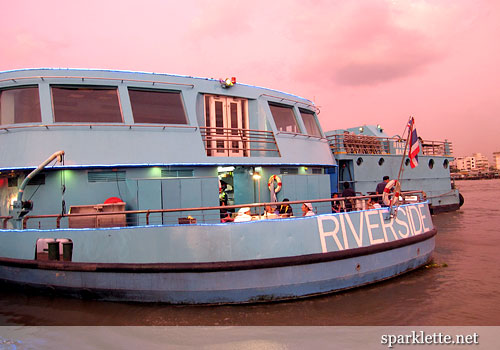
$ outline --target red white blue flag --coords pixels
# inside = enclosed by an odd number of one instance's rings
[[[418,154],[420,151],[420,143],[418,138],[416,129],[414,123],[414,118],[410,117],[408,124],[410,135],[410,139],[409,141],[410,145],[409,156],[411,168],[415,168],[418,164]]]

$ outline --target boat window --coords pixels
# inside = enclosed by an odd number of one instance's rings
[[[269,106],[278,130],[279,131],[290,132],[295,133],[299,133],[300,131],[297,124],[293,110],[293,107],[289,106],[276,104],[272,103],[269,103]]]
[[[41,122],[41,115],[38,88],[29,86],[20,88],[0,90],[0,125],[23,123],[37,123]]]
[[[300,108],[299,110],[301,114],[303,122],[305,126],[308,135],[317,136],[317,137],[321,137],[321,133],[315,118],[314,112],[310,111],[311,110],[302,109]]]
[[[385,160],[384,158],[380,158],[378,162],[379,166],[382,166],[384,164]]]
[[[323,169],[321,168],[312,168],[312,174],[323,174]]]
[[[175,124],[187,124],[187,120],[180,92],[176,92],[138,89],[129,88],[129,94],[135,123]]]
[[[443,166],[446,170],[448,168],[449,164],[448,158],[447,160],[446,158],[443,162]]]
[[[358,159],[357,157],[356,163],[359,167],[363,162],[363,158],[359,157]]]
[[[64,122],[71,123],[76,122],[99,123],[122,123],[123,121],[116,87],[88,86],[51,86],[54,111],[54,118],[55,122]]]
[[[429,168],[432,169],[433,169],[434,164],[434,160],[432,159],[430,159],[428,163]]]
[[[406,158],[405,162],[405,166],[409,166],[410,164],[410,159],[408,158]]]

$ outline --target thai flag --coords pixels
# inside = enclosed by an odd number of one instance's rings
[[[409,155],[411,168],[415,168],[418,164],[418,154],[420,151],[420,143],[418,138],[416,129],[414,123],[414,119],[415,118],[411,117],[408,124],[409,128],[409,132],[411,133],[410,140],[410,148]]]

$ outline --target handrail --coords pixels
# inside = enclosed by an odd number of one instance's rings
[[[186,125],[164,124],[134,124],[112,123],[56,123],[52,124],[36,124],[24,125],[8,126],[0,127],[0,130],[3,130],[9,133],[9,129],[39,128],[45,128],[49,131],[51,127],[88,127],[91,129],[94,127],[123,127],[131,129],[136,127],[141,128],[162,128],[163,131],[167,128],[175,128],[194,129],[195,132],[198,128],[197,126]]]
[[[85,79],[94,80],[101,80],[120,81],[121,83],[126,82],[152,83],[153,87],[156,84],[173,85],[184,86],[188,86],[194,88],[194,84],[177,83],[169,82],[164,82],[149,80],[129,79],[117,78],[95,77],[73,76],[32,76],[28,77],[24,77],[10,78],[0,80],[0,82],[11,81],[17,83],[17,80],[32,79],[41,79],[43,82],[46,79],[81,79],[82,83]]]
[[[401,155],[403,152],[405,141],[398,137],[382,137],[366,135],[350,134],[336,134],[327,136],[331,149],[333,153],[360,154],[392,154]],[[420,140],[423,155],[440,156],[451,156],[452,152],[452,143],[446,140],[442,141]]]
[[[320,109],[316,106],[314,104],[310,104],[297,100],[281,97],[268,94],[262,94],[259,96],[265,96],[281,100],[281,101],[285,100],[290,101],[296,103],[302,104],[309,107],[312,107],[317,113],[318,114],[320,113]]]
[[[252,203],[235,205],[219,206],[197,207],[186,208],[164,209],[134,210],[86,213],[66,214],[30,215],[25,216],[22,221],[23,230],[27,228],[27,223],[29,219],[40,219],[55,218],[57,222],[57,228],[60,229],[60,221],[62,218],[83,217],[90,217],[118,215],[146,214],[146,225],[149,225],[149,218],[150,214],[159,213],[167,213],[191,211],[199,211],[220,210],[237,209],[245,207],[256,208],[268,206],[272,206],[276,207],[281,205],[302,204],[307,202],[312,203],[321,203],[350,200],[362,200],[370,198],[380,198],[381,194],[377,194],[373,195],[366,195],[350,197],[342,197],[322,199],[301,200],[278,202],[270,202]],[[421,195],[425,200],[426,196],[423,191],[405,191],[400,194],[403,198],[406,196]],[[0,219],[4,218],[4,229],[6,226],[6,222],[13,217],[0,217]]]
[[[6,229],[7,227],[7,221],[13,218],[13,216],[0,216],[0,218],[3,222],[3,226],[2,224],[3,229]]]
[[[280,156],[280,152],[273,131],[263,130],[216,127],[200,127],[201,136],[208,156],[213,156],[211,152],[216,151],[221,152],[230,156],[232,151],[243,152],[244,157],[250,157],[250,151],[267,152],[272,152]],[[265,148],[264,145],[275,145],[271,148]]]
[[[328,138],[327,138],[320,136],[306,134],[291,132],[282,131],[278,131],[276,135],[284,134],[287,135],[298,136],[310,138],[316,138],[320,140],[323,140],[328,141]]]

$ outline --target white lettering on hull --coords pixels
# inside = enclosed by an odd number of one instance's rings
[[[385,220],[388,214],[387,209],[371,210],[318,216],[317,219],[322,252],[338,251],[389,242],[414,236],[427,232],[433,227],[427,204],[419,204],[399,207],[397,211],[397,217]]]

